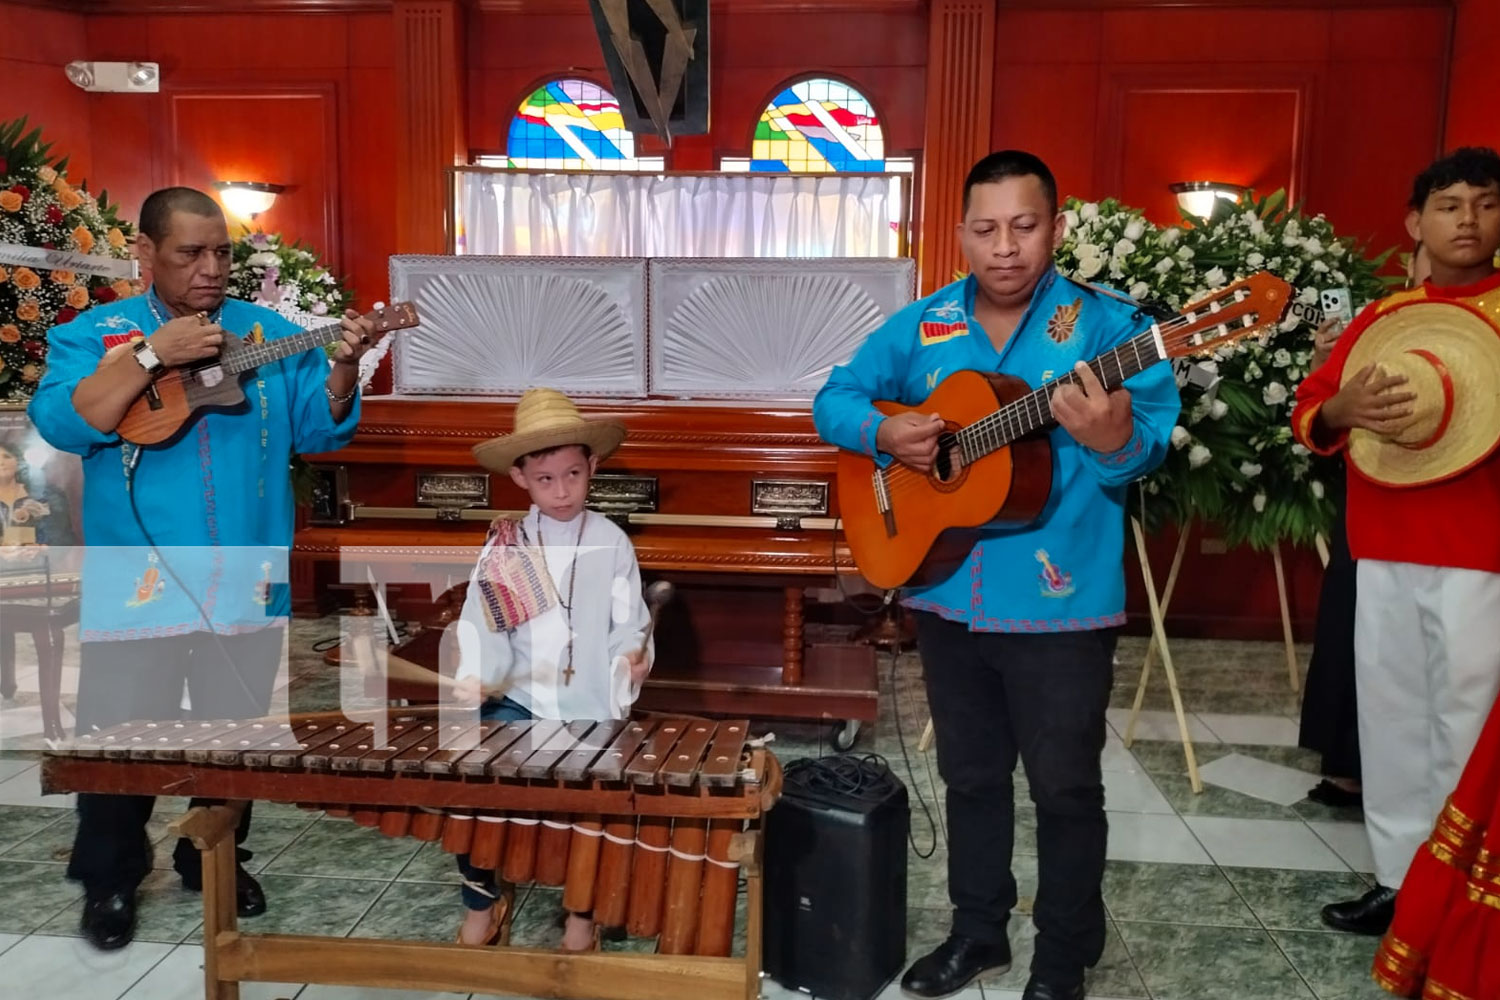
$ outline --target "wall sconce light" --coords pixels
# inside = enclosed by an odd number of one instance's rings
[[[159,91],[160,76],[159,65],[154,62],[108,62],[74,61],[66,65],[65,72],[69,80],[77,86],[88,91],[105,92],[155,93]]]
[[[1211,216],[1218,200],[1237,202],[1245,190],[1241,186],[1222,182],[1208,181],[1173,182],[1169,187],[1176,196],[1179,206],[1185,211],[1196,217],[1206,219]]]
[[[214,186],[219,190],[222,201],[229,212],[237,217],[252,220],[272,207],[278,194],[285,190],[285,186],[274,184],[244,181],[217,181]]]

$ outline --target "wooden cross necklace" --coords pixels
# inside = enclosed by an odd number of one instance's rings
[[[568,632],[568,638],[566,650],[567,664],[562,673],[565,686],[570,686],[575,671],[573,661],[574,635],[573,626],[574,589],[576,585],[577,567],[587,514],[587,509],[579,514],[579,528],[569,575],[568,596],[566,602],[561,601],[560,588],[554,579],[554,587],[559,590],[559,601],[565,612],[565,619]],[[538,510],[537,532],[538,536],[538,546],[541,551],[543,564],[550,577],[551,573],[546,561],[542,519],[544,515]]]

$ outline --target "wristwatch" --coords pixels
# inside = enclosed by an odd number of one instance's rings
[[[134,358],[148,374],[155,375],[165,367],[147,341],[142,340],[134,348]]]

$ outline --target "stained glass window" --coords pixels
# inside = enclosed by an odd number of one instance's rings
[[[663,170],[663,157],[636,157],[634,135],[626,127],[615,95],[594,83],[579,79],[558,79],[539,87],[523,101],[511,122],[506,145],[506,165],[513,168],[557,170]]]
[[[775,97],[760,118],[752,140],[750,170],[762,172],[882,172],[886,169],[883,133],[877,114],[862,94],[846,84],[826,78],[814,78],[792,84]]]

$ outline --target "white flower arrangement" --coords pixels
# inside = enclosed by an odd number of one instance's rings
[[[266,306],[304,329],[323,327],[336,322],[353,303],[354,293],[322,265],[319,255],[299,242],[289,244],[278,234],[247,231],[235,240],[228,292],[231,296]],[[366,388],[385,353],[389,350],[390,338],[385,337],[361,358],[360,383]],[[330,356],[337,345],[336,339],[328,348]]]
[[[1164,463],[1146,482],[1148,518],[1155,524],[1203,519],[1220,525],[1229,543],[1265,548],[1284,540],[1306,545],[1330,529],[1334,508],[1323,483],[1337,480],[1331,469],[1314,474],[1316,458],[1292,439],[1289,421],[1297,384],[1310,372],[1314,328],[1292,311],[1264,340],[1246,340],[1222,348],[1200,364],[1220,380],[1206,393],[1178,370],[1183,409]],[[1323,288],[1348,287],[1356,304],[1383,296],[1387,282],[1376,274],[1390,253],[1369,259],[1350,238],[1337,236],[1324,216],[1305,217],[1278,192],[1260,200],[1248,193],[1237,207],[1222,200],[1208,220],[1185,215],[1181,226],[1160,227],[1112,198],[1093,204],[1070,199],[1063,210],[1070,227],[1057,257],[1059,270],[1080,280],[1106,283],[1163,312],[1174,313],[1205,293],[1263,269],[1290,281],[1301,304],[1315,305]]]

